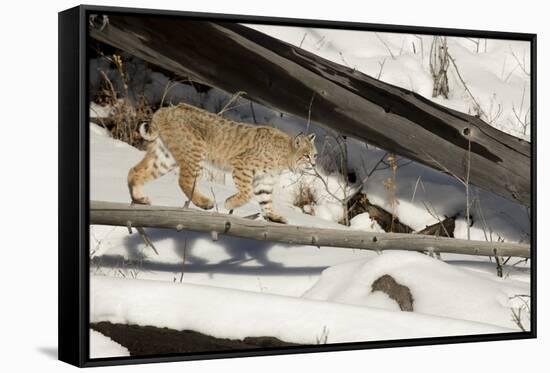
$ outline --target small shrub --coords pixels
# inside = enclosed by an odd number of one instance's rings
[[[311,215],[315,214],[312,208],[317,203],[318,197],[315,191],[312,186],[305,182],[301,181],[297,190],[294,198],[293,205],[298,207],[305,213]]]
[[[129,77],[126,71],[124,63],[121,56],[117,54],[113,54],[112,58],[108,58],[115,66],[122,82],[122,89],[117,91],[111,80],[104,71],[100,71],[102,78],[101,90],[97,100],[103,104],[112,108],[110,117],[105,121],[105,125],[110,131],[114,138],[125,142],[140,149],[145,147],[144,141],[139,134],[139,126],[144,122],[150,122],[153,113],[153,109],[148,103],[144,95],[139,95],[137,99],[131,100],[128,89]]]

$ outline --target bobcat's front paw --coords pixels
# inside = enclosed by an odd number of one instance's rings
[[[273,213],[268,213],[270,214],[266,214],[264,217],[266,220],[274,222],[283,224],[287,224],[288,223],[287,219],[280,215]]]
[[[213,208],[214,206],[214,202],[211,200],[205,197],[201,197],[203,198],[196,198],[193,202],[196,206],[201,208],[205,210],[209,210]]]
[[[151,205],[151,202],[149,198],[145,196],[144,197],[132,199],[132,204],[150,205]]]

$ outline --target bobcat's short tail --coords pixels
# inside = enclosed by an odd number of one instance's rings
[[[147,141],[155,141],[158,137],[158,133],[152,129],[149,123],[145,122],[144,122],[140,124],[139,128],[139,132],[142,138]]]

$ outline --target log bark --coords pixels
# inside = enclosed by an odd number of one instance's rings
[[[414,234],[384,233],[375,233],[346,229],[331,229],[279,224],[242,218],[237,216],[183,208],[137,205],[97,201],[90,201],[90,224],[103,225],[145,227],[195,231],[222,234],[248,239],[263,240],[292,244],[338,247],[379,251],[390,250],[425,251],[440,253],[453,253],[484,256],[508,256],[530,258],[530,246],[526,244],[476,241],[472,241]]]
[[[391,213],[379,206],[371,203],[365,193],[359,192],[348,201],[348,210],[350,215],[349,220],[362,213],[368,213],[370,218],[374,220],[385,232],[398,233],[413,233],[414,231],[411,227],[401,222],[397,216],[392,216]]]
[[[348,201],[348,209],[350,216],[350,220],[354,217],[362,213],[368,213],[371,218],[386,232],[401,233],[415,233],[425,235],[441,236],[453,238],[454,234],[456,216],[446,217],[445,219],[416,232],[410,227],[399,220],[397,216],[393,217],[391,213],[379,206],[371,203],[365,193],[358,193]]]
[[[418,234],[440,236],[454,238],[455,223],[456,217],[452,217],[447,217],[443,220],[427,227],[419,231],[418,230]]]
[[[249,99],[306,119],[311,108],[311,120],[322,125],[465,180],[467,176],[466,154],[471,146],[471,168],[469,177],[471,184],[530,207],[531,192],[531,147],[530,143],[497,130],[478,118],[439,105],[413,92],[380,81],[353,69],[335,63],[239,24],[230,22],[212,22],[175,17],[117,15],[110,14],[106,25],[91,28],[90,34],[93,38],[126,51],[170,71],[231,93],[245,90]]]

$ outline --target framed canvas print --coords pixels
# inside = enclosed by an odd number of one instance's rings
[[[531,34],[370,24],[90,6],[79,6],[59,14],[59,358],[77,366],[107,365],[527,338],[536,336],[536,174],[536,36]]]

